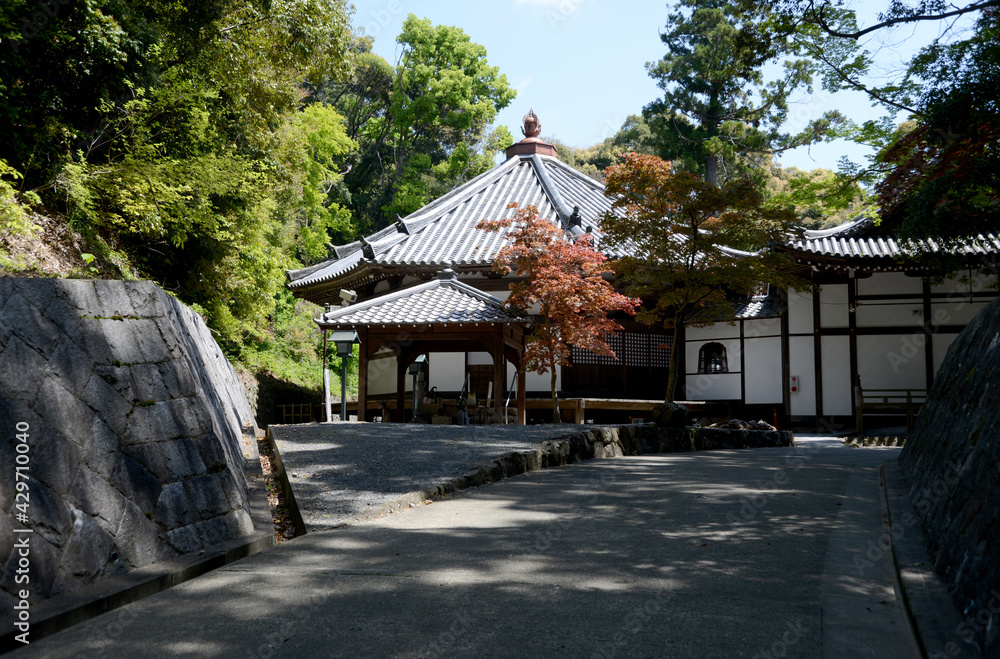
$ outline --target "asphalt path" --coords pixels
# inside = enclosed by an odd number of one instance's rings
[[[37,641],[11,657],[550,657],[919,657],[897,592],[890,553],[882,550],[886,530],[878,466],[898,455],[898,449],[851,449],[834,440],[806,439],[793,448],[719,451],[595,460],[527,474],[364,523],[305,536]]]

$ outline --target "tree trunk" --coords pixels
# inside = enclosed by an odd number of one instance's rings
[[[552,408],[553,412],[552,423],[561,423],[561,410],[560,410],[556,384],[557,380],[556,366],[553,362],[550,366],[551,372],[550,381],[551,393],[553,406]]]
[[[706,168],[706,176],[705,178],[706,182],[712,185],[717,185],[718,169],[718,156],[711,155],[706,158],[705,166]]]
[[[667,387],[665,395],[665,402],[669,403],[673,402],[673,397],[676,386],[677,375],[679,363],[680,351],[684,347],[680,345],[681,331],[681,319],[675,319],[672,340],[667,380]]]

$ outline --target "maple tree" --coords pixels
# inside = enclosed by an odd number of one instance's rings
[[[539,217],[536,206],[519,207],[511,203],[512,215],[501,220],[482,220],[476,227],[482,230],[496,232],[508,231],[511,242],[500,251],[493,268],[502,275],[513,274],[520,280],[510,285],[511,294],[507,301],[509,307],[538,310],[532,333],[528,338],[522,372],[551,373],[550,385],[553,404],[553,423],[561,420],[556,382],[557,366],[570,364],[570,348],[574,347],[611,357],[616,355],[604,338],[623,329],[607,315],[612,312],[634,313],[640,301],[618,293],[604,276],[613,274],[604,255],[594,249],[590,233],[571,240],[565,232],[551,221]]]
[[[677,382],[682,328],[686,325],[702,326],[735,318],[729,295],[754,295],[767,285],[792,286],[796,280],[783,272],[787,259],[762,248],[796,217],[791,208],[769,205],[751,180],[729,180],[716,187],[693,173],[675,171],[672,164],[652,155],[631,153],[622,155],[622,161],[608,169],[606,193],[612,200],[612,210],[602,217],[603,250],[619,256],[610,264],[628,287],[626,292],[645,301],[636,318],[648,324],[662,323],[672,334],[665,402],[672,402]],[[736,247],[760,251],[744,251]]]

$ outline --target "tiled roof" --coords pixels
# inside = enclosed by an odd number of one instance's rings
[[[508,203],[515,202],[521,207],[536,205],[541,217],[549,219],[578,234],[589,230],[600,240],[598,223],[602,214],[611,209],[611,202],[605,197],[602,185],[554,158],[537,155],[515,156],[399,221],[364,240],[335,248],[335,258],[320,264],[288,272],[289,286],[294,291],[344,278],[348,282],[369,268],[416,268],[440,269],[445,266],[490,268],[498,252],[508,242],[505,234],[480,231],[474,227],[481,220],[508,217]],[[580,227],[570,227],[570,217],[575,206],[579,207]]]
[[[719,308],[709,309],[695,315],[686,322],[690,323],[723,322],[731,319],[738,320],[748,320],[780,317],[783,307],[782,300],[776,295],[768,294],[730,300],[729,304],[732,308],[732,316],[728,315],[725,310]]]
[[[524,319],[508,311],[500,300],[458,281],[451,273],[429,282],[401,290],[354,305],[335,309],[323,314],[317,322],[324,327],[350,327],[380,325],[430,325],[480,323],[504,323],[523,322]]]
[[[915,241],[901,241],[886,233],[881,233],[872,220],[867,218],[861,218],[830,229],[814,231],[803,231],[800,237],[786,241],[782,245],[786,250],[825,257],[860,259],[888,259],[917,256],[922,253],[964,255],[983,255],[1000,253],[1000,239],[994,234],[979,235],[959,243],[946,243],[930,239]]]

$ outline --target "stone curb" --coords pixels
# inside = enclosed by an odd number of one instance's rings
[[[356,518],[356,523],[372,520],[403,509],[442,499],[458,491],[495,482],[527,472],[556,467],[596,458],[609,458],[647,454],[767,447],[792,446],[795,439],[790,431],[757,431],[702,428],[681,428],[661,429],[651,424],[596,428],[542,441],[532,450],[505,454],[484,465],[476,466],[464,475],[429,489],[411,491],[390,502],[385,503]],[[305,526],[283,467],[276,467],[279,471],[288,504],[296,525],[296,533],[305,533]],[[279,453],[269,431],[268,437],[274,450],[276,465],[281,465]],[[333,531],[353,524],[344,523],[319,532]]]
[[[251,507],[250,514],[254,527],[265,530],[207,548],[193,555],[186,555],[133,570],[126,574],[101,581],[90,586],[54,597],[31,607],[31,623],[29,639],[34,641],[128,604],[145,598],[273,546],[274,542],[273,521],[271,517],[261,465],[255,440],[243,441],[245,471],[248,481],[248,496]],[[19,632],[13,628],[14,618],[4,615],[0,622],[5,630],[13,630],[0,636],[0,655],[24,646],[14,638]]]
[[[927,553],[925,537],[920,527],[919,520],[903,485],[899,465],[895,460],[886,460],[880,470],[884,506],[888,512],[889,542],[901,598],[914,636],[924,657],[977,658],[982,656],[978,648],[963,642],[962,633],[969,628],[954,605],[946,587],[934,571],[932,563]]]

